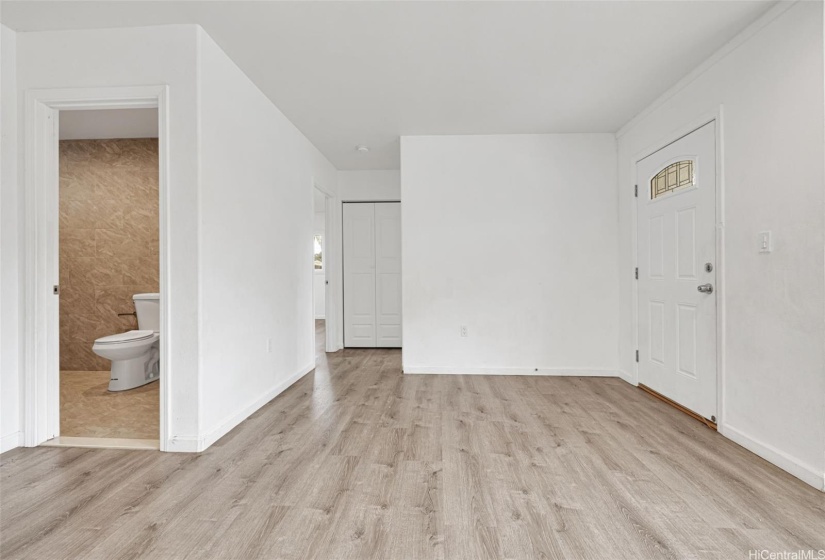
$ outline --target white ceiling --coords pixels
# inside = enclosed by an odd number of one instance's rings
[[[59,136],[61,140],[78,139],[142,138],[158,138],[158,120],[157,109],[107,109],[105,110],[74,110],[60,111],[59,120]]]
[[[40,2],[3,0],[0,21],[16,30],[37,30],[131,26],[173,23],[199,23],[287,116],[339,169],[391,169],[399,167],[399,136],[421,134],[545,133],[556,132],[613,132],[769,8],[773,0],[636,2],[619,0],[603,2],[210,2]],[[369,154],[356,153],[355,144],[369,145]]]

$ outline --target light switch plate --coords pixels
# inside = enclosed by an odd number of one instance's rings
[[[770,253],[772,250],[772,238],[771,231],[763,231],[758,233],[758,244],[760,253]]]

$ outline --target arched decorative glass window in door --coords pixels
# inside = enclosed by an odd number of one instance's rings
[[[650,186],[650,192],[651,200],[663,195],[694,184],[694,162],[691,160],[683,160],[671,164],[664,168],[651,179]]]

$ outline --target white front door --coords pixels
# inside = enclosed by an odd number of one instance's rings
[[[375,213],[374,203],[345,203],[343,207],[344,269],[344,344],[348,347],[376,347],[376,304]]]
[[[638,272],[639,382],[701,416],[715,421],[717,412],[716,329],[716,170],[715,125],[713,121],[637,162]]]

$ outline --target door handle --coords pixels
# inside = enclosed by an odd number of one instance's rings
[[[700,292],[709,294],[713,293],[713,288],[712,284],[708,283],[697,286],[697,290]]]

